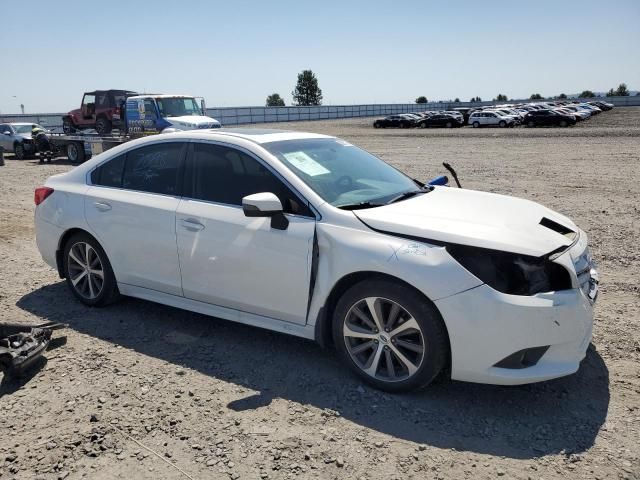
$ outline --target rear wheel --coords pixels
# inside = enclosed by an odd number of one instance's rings
[[[378,122],[374,122],[373,126],[375,127],[373,128],[380,128],[380,124]]]
[[[568,124],[566,120],[562,120],[560,123],[560,126],[563,127],[567,127],[568,125]]]
[[[84,304],[90,306],[104,306],[118,299],[119,295],[116,280],[109,261],[103,249],[95,239],[86,233],[79,233],[72,236],[66,244],[64,250],[64,272],[67,283],[73,294]]]
[[[112,123],[107,119],[103,117],[101,117],[96,120],[95,129],[100,135],[106,135],[110,133],[111,133],[112,127]]]
[[[21,160],[25,159],[25,153],[24,146],[20,143],[16,143],[14,146],[14,155],[16,159]]]
[[[420,128],[427,128],[427,126],[428,126],[426,122],[422,122],[419,124]]]
[[[447,128],[452,128],[453,126],[454,125],[450,122],[447,122],[446,125]]]
[[[446,333],[442,320],[435,307],[417,292],[406,286],[387,280],[368,280],[351,287],[338,302],[333,318],[333,333],[335,345],[342,358],[356,374],[376,388],[392,392],[408,391],[428,385],[445,366],[448,349]]]
[[[72,142],[67,145],[66,150],[69,161],[74,164],[84,162],[86,157],[85,156],[84,145],[79,142]]]
[[[535,127],[535,123],[533,121],[529,121],[528,123],[528,127]]]
[[[472,124],[473,128],[479,128],[480,126],[479,122],[475,121],[477,122],[473,122]]]

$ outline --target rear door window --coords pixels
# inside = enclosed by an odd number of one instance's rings
[[[124,169],[126,154],[122,154],[107,162],[101,165],[92,172],[91,179],[92,184],[101,186],[121,188],[122,184],[122,178]]]
[[[126,189],[160,194],[169,195],[179,195],[178,180],[180,167],[186,144],[181,142],[172,142],[146,146],[127,152],[123,176],[122,187]]]

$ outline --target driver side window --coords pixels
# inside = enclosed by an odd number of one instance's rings
[[[185,195],[195,199],[238,206],[242,206],[242,198],[255,193],[268,192],[274,193],[280,200],[285,213],[314,217],[309,207],[278,178],[268,169],[254,158],[237,149],[215,144],[195,143],[187,164],[187,169],[185,177]]]

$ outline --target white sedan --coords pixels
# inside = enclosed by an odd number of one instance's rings
[[[65,278],[74,297],[88,306],[104,306],[126,295],[315,340],[334,349],[358,375],[381,390],[404,391],[425,386],[442,372],[457,380],[498,384],[518,384],[547,380],[576,372],[589,344],[592,330],[592,307],[597,295],[597,275],[589,254],[586,235],[571,220],[534,202],[490,193],[422,184],[345,140],[317,134],[253,129],[228,129],[164,134],[124,143],[63,174],[54,176],[35,191],[37,244],[44,260]]]

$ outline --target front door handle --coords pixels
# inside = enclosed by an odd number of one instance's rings
[[[189,219],[182,219],[181,222],[182,226],[186,229],[192,231],[200,231],[204,229],[205,227],[204,225],[195,219],[191,218],[187,218]]]
[[[94,207],[100,211],[106,212],[107,211],[111,210],[111,205],[105,202],[94,202]]]

